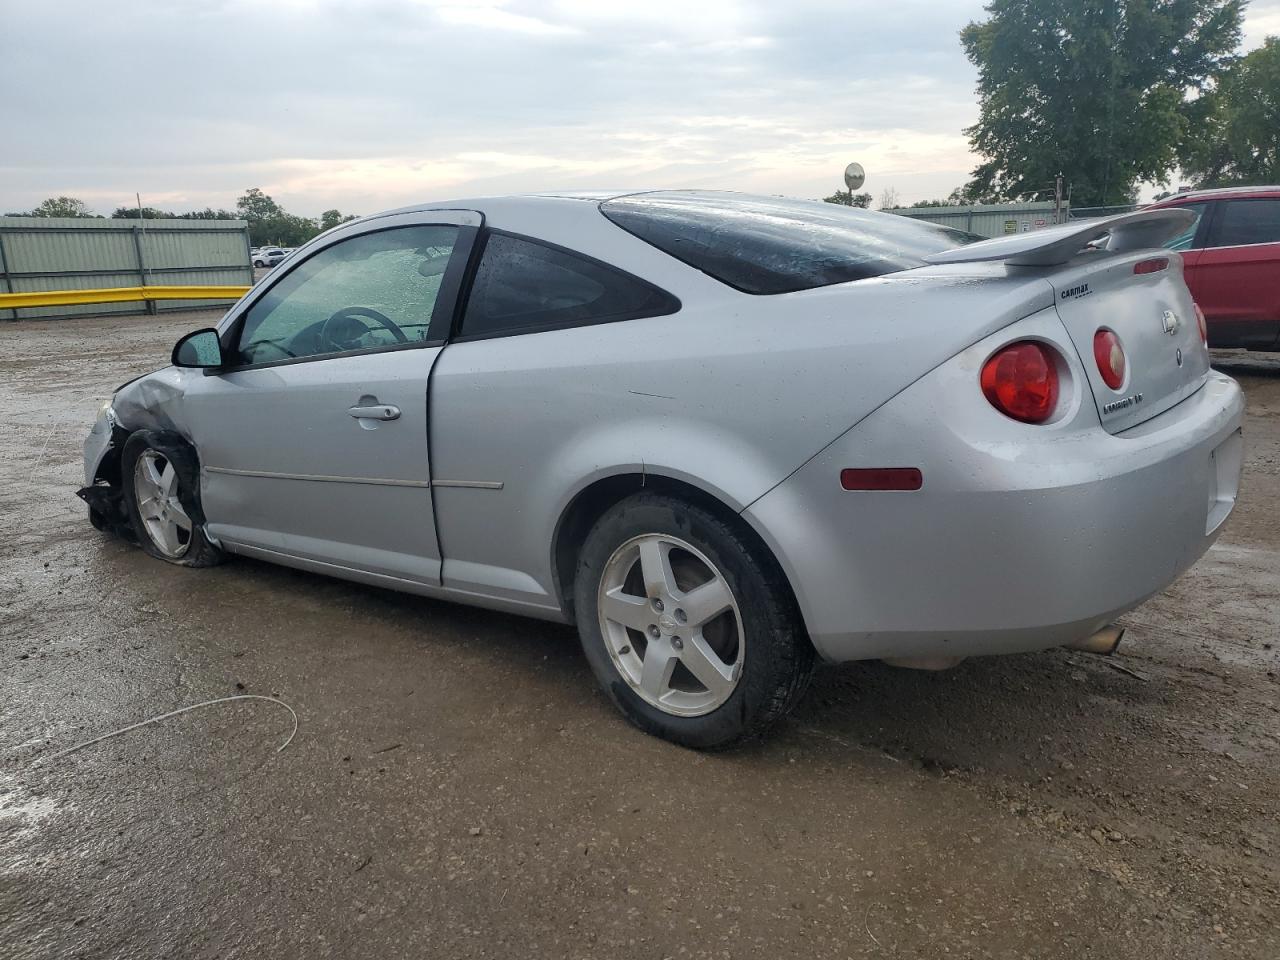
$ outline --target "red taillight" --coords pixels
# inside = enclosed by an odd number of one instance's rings
[[[843,489],[851,491],[913,491],[921,489],[923,481],[922,472],[917,468],[846,468],[841,471],[840,479]]]
[[[995,408],[1010,417],[1027,423],[1042,423],[1052,415],[1056,406],[1059,392],[1059,378],[1054,355],[1050,348],[1038,342],[1024,341],[1007,346],[991,357],[983,367],[980,380],[984,394]]]
[[[1094,357],[1103,380],[1108,387],[1117,391],[1124,381],[1126,362],[1124,352],[1117,335],[1109,329],[1101,328],[1094,334],[1093,347]]]
[[[1207,344],[1207,321],[1204,313],[1198,304],[1194,304],[1194,309],[1198,325],[1199,333],[1203,343]]]
[[[1163,271],[1169,266],[1169,259],[1164,257],[1158,257],[1141,261],[1135,264],[1133,271],[1135,275],[1140,275]]]

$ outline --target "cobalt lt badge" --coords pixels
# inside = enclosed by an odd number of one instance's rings
[[[1178,329],[1179,325],[1179,321],[1176,315],[1170,310],[1164,310],[1162,319],[1164,332],[1170,335],[1174,335]]]

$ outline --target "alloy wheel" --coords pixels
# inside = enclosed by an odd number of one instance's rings
[[[134,493],[140,518],[147,536],[158,550],[170,559],[178,559],[185,555],[191,543],[193,524],[179,500],[179,483],[175,467],[164,455],[153,449],[147,449],[138,457],[134,470]]]
[[[640,697],[658,710],[677,716],[701,716],[716,710],[729,699],[741,678],[745,648],[742,623],[736,600],[724,576],[702,552],[683,540],[666,534],[647,534],[629,540],[616,549],[606,565],[598,588],[598,610],[603,638],[615,667]]]

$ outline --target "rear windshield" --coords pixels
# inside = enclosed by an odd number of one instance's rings
[[[879,276],[924,265],[923,257],[985,238],[915,219],[819,202],[726,193],[658,192],[618,198],[601,203],[601,210],[612,222],[670,255],[732,287],[750,294],[779,294]]]

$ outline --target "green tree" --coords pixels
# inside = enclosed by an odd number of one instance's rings
[[[909,205],[914,208],[949,206],[964,206],[995,203],[1003,202],[998,198],[993,197],[980,191],[971,190],[972,184],[954,188],[945,198],[918,201]]]
[[[122,206],[115,209],[110,215],[112,219],[140,219],[139,207]],[[146,219],[159,219],[174,218],[178,216],[172,212],[164,211],[150,207],[143,207],[141,216]]]
[[[236,201],[236,208],[241,218],[250,222],[266,220],[284,213],[283,209],[269,196],[258,188],[251,188]]]
[[[320,229],[316,221],[288,213],[268,195],[257,188],[251,188],[237,200],[236,206],[240,217],[248,222],[251,241],[256,245],[273,244],[284,246],[297,246],[317,235]]]
[[[203,210],[178,213],[150,207],[143,207],[145,219],[163,219],[216,220],[239,220],[241,215],[235,212],[222,209],[207,208]],[[137,206],[122,206],[115,209],[110,216],[115,219],[139,219],[139,212]]]
[[[980,201],[971,200],[966,194],[964,187],[957,187],[945,199],[923,200],[909,205],[914,208],[941,206],[954,206],[969,205]]]
[[[336,209],[331,209],[323,212],[320,218],[319,227],[320,231],[326,231],[344,223],[357,219],[356,215],[345,215]]]
[[[206,220],[236,220],[241,219],[241,215],[237,212],[207,207],[203,210],[176,214],[176,218],[183,219]]]
[[[970,23],[960,34],[966,55],[979,71],[980,120],[965,131],[974,149],[988,159],[976,168],[965,193],[987,199],[1018,200],[1052,197],[1054,177],[1061,172],[1071,189],[1073,205],[1086,206],[1131,203],[1138,181],[1165,182],[1195,111],[1186,91],[1204,91],[1227,64],[1239,41],[1243,0],[989,0],[987,21]]]
[[[1238,61],[1224,73],[1215,89],[1198,104],[1201,122],[1193,125],[1181,149],[1181,167],[1185,175],[1201,187],[1231,184],[1272,184],[1280,182],[1280,36],[1266,38],[1263,45]]]
[[[250,235],[255,245],[271,244],[289,247],[296,247],[316,236],[321,231],[315,220],[282,212],[279,214],[260,221],[250,221]]]
[[[43,217],[94,218],[99,216],[90,211],[87,204],[79,199],[66,196],[60,196],[45,199],[32,210],[26,213],[16,214],[20,216]]]
[[[867,193],[852,194],[848,191],[838,191],[831,195],[823,198],[824,202],[866,209],[870,206],[873,198],[871,194]]]

